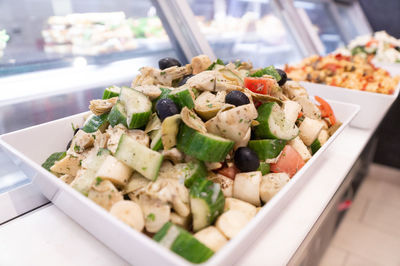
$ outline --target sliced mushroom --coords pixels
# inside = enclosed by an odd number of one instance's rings
[[[187,80],[186,84],[191,87],[201,91],[215,91],[215,87],[216,73],[215,71],[208,71],[208,70],[200,73],[192,77]]]
[[[258,114],[253,104],[247,104],[245,105],[239,106],[226,111],[219,112],[216,117],[206,122],[207,131],[214,134],[230,139],[236,142],[240,142],[245,136],[247,134],[253,119],[257,118]]]
[[[110,212],[111,214],[119,219],[131,227],[139,231],[139,232],[143,230],[144,226],[144,220],[143,213],[139,205],[139,204],[136,203],[132,201],[123,200],[116,203],[111,207]]]
[[[164,157],[165,160],[169,160],[176,164],[177,164],[182,162],[184,158],[184,154],[176,148],[171,148],[173,149],[165,150],[164,150],[161,152]]]
[[[284,185],[288,183],[290,179],[288,175],[285,173],[271,173],[262,177],[260,188],[260,194],[262,201],[266,203],[267,202],[277,193],[281,190]]]
[[[290,99],[293,99],[299,97],[307,97],[308,99],[308,94],[305,88],[301,86],[298,82],[294,81],[287,81],[282,87],[285,94],[289,96]]]
[[[215,252],[219,250],[228,242],[224,235],[215,227],[213,226],[209,226],[195,233],[194,236],[195,238]]]
[[[118,97],[112,97],[114,98],[104,99],[98,99],[90,101],[89,109],[96,115],[100,115],[109,112],[116,103],[118,99]]]
[[[155,233],[159,231],[164,224],[170,220],[171,209],[169,205],[165,202],[154,198],[145,194],[141,194],[139,197],[139,204],[143,212],[145,221],[145,227],[148,232]]]
[[[260,199],[259,188],[261,180],[261,172],[257,171],[253,172],[241,173],[236,174],[233,187],[233,197],[247,202],[252,204],[256,206],[260,206],[261,204]]]
[[[111,182],[107,180],[102,180],[104,181],[97,182],[91,187],[88,194],[88,198],[92,200],[99,205],[107,210],[111,210],[110,209],[116,202],[121,201],[123,200],[123,196]]]
[[[160,96],[162,92],[158,86],[154,85],[142,85],[140,86],[135,86],[134,89],[142,93],[147,96],[152,100],[153,100]]]
[[[189,109],[185,106],[181,111],[181,117],[183,122],[189,127],[193,129],[202,133],[206,133],[207,131],[206,127],[203,121],[198,117],[196,113]]]
[[[263,103],[270,102],[275,102],[279,104],[280,105],[284,104],[283,103],[279,98],[264,94],[261,94],[255,93],[246,88],[241,88],[240,90],[249,95],[254,99]]]

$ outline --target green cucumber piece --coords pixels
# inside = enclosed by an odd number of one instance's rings
[[[108,126],[109,125],[108,118],[109,113],[106,113],[98,116],[94,115],[89,118],[85,123],[82,129],[84,132],[88,133],[92,133],[98,131],[96,130],[101,130],[99,131],[104,132]]]
[[[207,261],[214,253],[213,251],[199,241],[191,234],[182,228],[175,225],[170,222],[168,222],[154,235],[153,239],[158,242],[163,246],[193,263],[201,263]]]
[[[180,108],[187,107],[190,109],[193,109],[195,105],[194,102],[194,95],[190,87],[186,86],[182,87],[174,90],[169,93],[168,98],[169,98],[174,101],[174,103],[178,105]]]
[[[70,185],[72,187],[86,196],[87,196],[89,191],[95,180],[97,176],[96,175],[97,171],[103,163],[107,157],[107,156],[112,154],[111,153],[108,149],[98,149],[100,150],[96,153],[98,154],[92,154],[87,167],[83,172],[74,179]]]
[[[315,139],[313,143],[310,146],[312,154],[313,155],[321,148],[321,144],[319,140],[317,139]]]
[[[248,143],[248,147],[252,150],[257,153],[259,160],[263,161],[263,160],[275,158],[278,156],[285,146],[287,142],[288,141],[277,139],[263,139],[261,140],[250,140]]]
[[[223,61],[222,60],[218,58],[218,59],[211,64],[206,70],[213,70],[217,64],[220,65],[225,65]]]
[[[58,152],[51,154],[41,166],[47,170],[50,171],[50,169],[54,164],[55,162],[60,160],[64,158],[66,156],[66,152]]]
[[[120,101],[117,101],[117,102],[112,108],[108,116],[108,120],[111,126],[113,127],[118,124],[123,124],[126,128],[127,126],[127,118],[125,109],[123,105]]]
[[[162,138],[162,133],[161,129],[157,129],[159,130],[152,131],[150,134],[151,141],[150,148],[155,151],[157,151],[163,149]]]
[[[126,111],[127,117],[127,124],[129,129],[139,128],[146,125],[152,113],[151,110],[152,107],[151,102],[147,96],[133,89],[129,88],[122,88],[121,92],[119,97],[121,102],[124,106]]]
[[[181,177],[182,176],[184,181],[184,185],[188,188],[190,188],[196,179],[206,177],[208,173],[207,169],[203,161],[193,161],[191,162],[179,164],[176,164],[175,167],[177,170],[177,172],[182,173]]]
[[[212,134],[206,133],[201,133],[189,127],[183,123],[181,124],[177,139],[177,148],[181,151],[188,155],[192,156],[199,160],[203,161],[212,162],[219,162],[224,161],[227,155],[232,149],[234,145],[233,141]]]
[[[261,171],[262,175],[265,175],[269,173],[270,171],[270,164],[265,162],[260,162],[260,165],[258,169],[257,170],[257,171]]]
[[[251,74],[250,77],[262,77],[264,75],[269,75],[273,77],[276,81],[280,81],[281,77],[277,71],[276,70],[274,66],[271,66],[264,68],[255,72],[256,73]]]
[[[125,134],[123,134],[120,139],[117,149],[114,156],[119,160],[131,167],[142,175],[150,180],[154,181],[157,179],[158,173],[162,163],[163,159],[163,155],[141,144]]]
[[[257,120],[260,124],[256,127],[254,132],[257,138],[266,139],[275,139],[290,140],[294,138],[298,135],[299,131],[298,127],[294,123],[290,124],[285,120],[285,116],[283,111],[277,103],[273,102],[263,103],[257,110],[258,114]]]
[[[190,199],[191,211],[193,219],[193,231],[196,232],[204,228],[213,223],[222,212],[224,208],[225,200],[223,193],[220,188],[220,185],[211,181],[206,178],[196,178],[190,188]]]
[[[115,86],[111,86],[107,88],[104,91],[102,99],[107,99],[115,97],[118,97],[120,93],[121,89],[120,87]]]

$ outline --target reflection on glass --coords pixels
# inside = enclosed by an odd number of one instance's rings
[[[325,48],[325,53],[329,53],[335,50],[339,47],[344,45],[343,37],[341,35],[338,27],[335,23],[335,21],[332,15],[329,10],[328,4],[326,3],[311,2],[305,1],[295,0],[294,4],[296,8],[300,8],[304,9],[311,21],[313,25],[315,30],[320,38]]]
[[[4,53],[4,49],[6,48],[8,40],[9,40],[9,36],[6,31],[6,30],[2,29],[4,30],[0,30],[0,58],[2,57]]]
[[[76,56],[84,56],[89,64],[103,64],[118,60],[137,57],[147,53],[161,50],[168,51],[172,50],[171,44],[153,5],[150,0],[142,0],[138,1],[124,0],[109,1],[103,0],[67,0],[63,1],[43,0],[37,1],[22,0],[11,3],[7,1],[0,1],[0,55],[5,45],[1,30],[5,29],[10,37],[3,55],[0,59],[0,76],[12,74],[74,65]]]
[[[354,15],[351,11],[350,7],[346,4],[336,4],[339,15],[343,25],[346,25],[346,30],[351,39],[355,38],[361,34],[358,30],[355,23],[354,19]],[[361,23],[361,21],[357,21],[356,23]]]
[[[301,55],[299,50],[282,20],[277,16],[270,2],[266,0],[262,1],[216,0],[218,1],[202,0],[191,0],[189,3],[195,15],[201,29],[213,49],[216,56],[226,61],[231,61],[239,59],[252,61],[254,66],[259,67],[274,64],[282,64],[300,59]]]

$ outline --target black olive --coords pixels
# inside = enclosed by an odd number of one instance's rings
[[[242,92],[240,91],[231,91],[226,95],[225,100],[226,103],[232,104],[236,106],[240,106],[242,105],[249,104],[250,102],[249,98]]]
[[[74,137],[77,133],[81,128],[76,128],[74,131]]]
[[[182,85],[186,84],[187,80],[195,75],[189,74],[191,75],[184,76],[180,82],[179,81],[178,86],[184,86]]]
[[[286,82],[287,80],[287,76],[286,72],[280,69],[276,69],[276,70],[281,77],[281,78],[278,83],[279,86],[283,86]]]
[[[237,168],[243,172],[249,172],[257,170],[259,167],[260,163],[259,159],[257,155],[254,151],[247,147],[241,147],[236,150],[236,151],[234,155],[234,161]]]
[[[181,63],[177,59],[169,57],[167,57],[159,60],[158,64],[160,69],[163,70],[170,67],[175,66],[181,67]]]
[[[158,116],[161,120],[162,121],[167,117],[180,113],[179,110],[178,106],[170,99],[168,98],[164,98],[166,99],[161,99],[157,101],[156,106],[156,112]]]
[[[66,149],[67,151],[70,147],[72,142],[72,138],[68,143]]]

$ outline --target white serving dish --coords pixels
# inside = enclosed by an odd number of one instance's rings
[[[305,82],[301,81],[300,84],[305,87],[310,95],[316,95],[325,98],[358,105],[362,108],[350,125],[354,127],[365,129],[370,129],[378,126],[381,121],[392,104],[397,99],[399,92],[399,86],[396,87],[395,92],[391,95],[361,91],[315,83]]]
[[[64,150],[66,144],[72,136],[71,123],[82,125],[86,112],[69,117],[10,133],[0,136],[0,146],[25,173],[49,200],[98,239],[128,262],[135,265],[190,265],[190,263],[172,252],[164,248],[147,236],[132,229],[109,214],[103,209],[41,167],[41,163],[53,152]],[[337,117],[343,124],[328,141],[272,200],[262,208],[255,218],[232,240],[222,249],[207,261],[206,265],[225,265],[234,263],[238,258],[271,223],[279,214],[280,210],[288,203],[307,180],[305,173],[311,169],[315,162],[321,158],[328,147],[356,115],[359,110],[359,106],[351,104],[329,101],[333,108]]]

